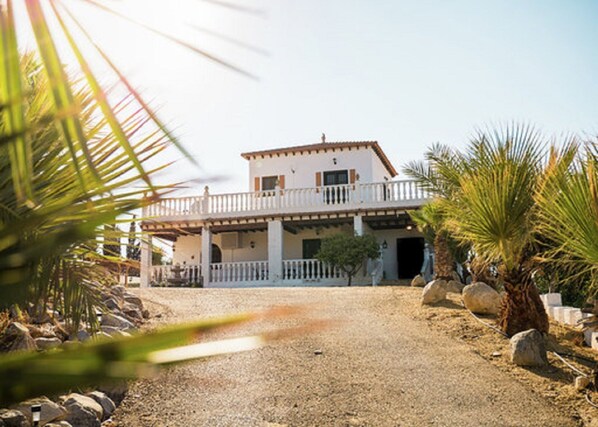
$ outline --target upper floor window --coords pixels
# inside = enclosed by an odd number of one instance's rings
[[[262,183],[261,187],[262,191],[267,191],[274,190],[276,186],[278,180],[278,176],[265,176],[267,177],[262,177]]]
[[[337,170],[335,171],[325,171],[323,174],[324,181],[324,185],[344,185],[349,183],[348,176],[348,170]]]

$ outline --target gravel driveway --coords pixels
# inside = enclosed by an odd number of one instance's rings
[[[163,313],[153,324],[190,320],[196,317],[265,309],[277,305],[303,305],[311,308],[310,318],[341,320],[328,329],[276,344],[256,351],[231,355],[188,364],[164,372],[161,377],[135,382],[115,417],[124,426],[462,426],[577,426],[570,417],[560,413],[532,391],[473,353],[467,345],[430,329],[425,322],[414,320],[413,315],[419,308],[421,290],[401,287],[353,288],[147,289],[137,291],[153,313]],[[300,319],[286,319],[249,325],[234,332],[240,333],[299,324]]]

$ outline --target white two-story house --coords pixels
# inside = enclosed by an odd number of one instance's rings
[[[199,196],[164,199],[144,210],[142,228],[148,237],[142,246],[141,275],[142,287],[166,282],[177,283],[191,282],[200,283],[205,287],[331,285],[344,285],[346,281],[341,272],[319,262],[315,257],[322,239],[335,233],[372,233],[382,247],[380,260],[368,262],[354,284],[370,284],[385,280],[410,279],[421,271],[426,251],[423,238],[413,225],[407,212],[420,206],[427,201],[427,194],[412,181],[396,180],[397,171],[376,141],[326,142],[324,135],[321,143],[242,153],[249,166],[249,192],[211,195],[207,186]],[[173,245],[173,266],[152,266],[150,253],[151,235],[170,240]]]

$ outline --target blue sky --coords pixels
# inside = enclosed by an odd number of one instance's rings
[[[88,21],[90,31],[160,110],[202,166],[199,170],[182,160],[163,180],[193,180],[186,194],[200,193],[208,176],[223,175],[228,179],[211,183],[212,192],[247,191],[248,185],[246,162],[238,155],[244,151],[318,142],[321,132],[326,132],[329,140],[378,140],[396,167],[420,157],[433,141],[463,147],[476,126],[514,120],[533,123],[550,135],[569,131],[598,135],[598,1],[518,1],[512,0],[486,1],[238,0],[234,3],[265,11],[259,14],[241,13],[200,0],[166,2],[155,0],[129,0],[122,7],[118,1],[110,4],[134,12],[139,19],[167,30],[246,69],[258,77],[257,82],[236,74],[145,32],[79,5],[78,13]],[[235,38],[269,52],[264,55],[188,27],[188,23]]]

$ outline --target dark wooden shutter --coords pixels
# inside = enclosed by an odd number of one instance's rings
[[[316,191],[318,192],[320,191],[319,188],[320,187],[322,186],[322,173],[320,172],[316,172],[315,177],[315,182],[317,189]]]
[[[260,177],[255,177],[254,180],[254,191],[258,192],[259,190],[260,192]]]
[[[285,177],[284,175],[280,175],[278,178],[279,185],[280,189],[284,189],[285,187]]]
[[[349,174],[349,182],[350,184],[354,184],[356,181],[356,170],[354,169],[350,169]]]

